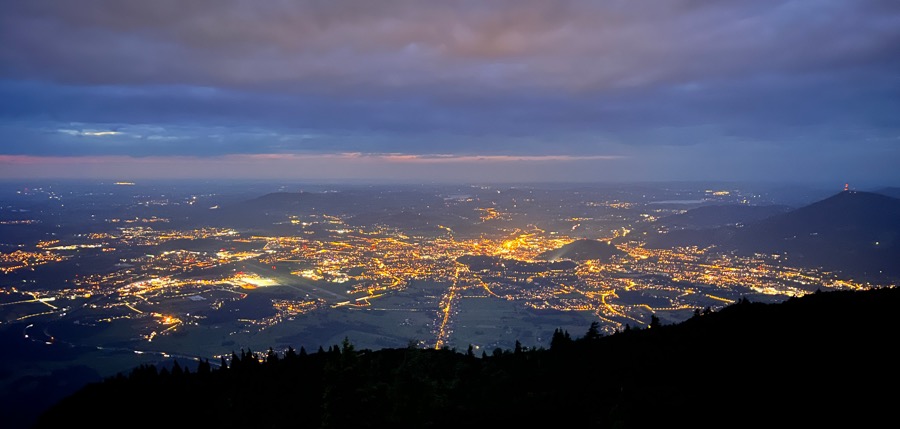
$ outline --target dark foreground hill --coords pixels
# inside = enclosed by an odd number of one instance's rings
[[[601,336],[593,325],[579,338],[557,330],[549,349],[492,350],[487,353],[415,349],[355,350],[350,342],[313,353],[296,352],[260,354],[242,350],[220,368],[203,365],[162,370],[149,366],[84,388],[40,417],[37,428],[78,427],[255,427],[356,427],[428,428],[433,427],[656,427],[809,427],[824,423],[830,426],[873,427],[875,422],[894,420],[898,371],[894,349],[900,323],[894,311],[900,304],[900,289],[879,289],[861,292],[822,292],[776,304],[741,302],[715,312],[700,312],[686,322]]]

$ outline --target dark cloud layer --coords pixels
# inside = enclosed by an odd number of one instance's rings
[[[367,153],[620,156],[635,158],[664,152],[685,169],[725,156],[740,154],[756,170],[780,166],[770,158],[820,157],[824,165],[849,145],[857,149],[849,155],[859,165],[900,154],[900,3],[892,0],[599,1],[284,1],[9,1],[0,5],[0,125],[3,156],[206,156],[284,153]],[[806,174],[818,164],[811,162],[808,170],[782,171],[785,176]],[[899,173],[874,171],[893,181]],[[730,171],[711,169],[709,175]]]

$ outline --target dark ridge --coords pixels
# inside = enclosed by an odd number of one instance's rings
[[[358,212],[367,211],[375,207],[408,208],[423,208],[429,206],[441,206],[443,201],[440,197],[426,192],[405,190],[401,191],[343,190],[326,192],[282,192],[272,193],[241,203],[235,206],[250,210],[277,211],[293,211],[299,209],[308,210],[321,209],[325,207],[337,209],[341,212],[354,214]]]
[[[664,217],[655,224],[671,228],[680,228],[699,229],[751,223],[789,211],[790,207],[782,205],[773,205],[753,206],[737,204],[733,205],[715,205],[699,207],[680,214]]]
[[[898,228],[900,219],[900,199],[874,193],[857,191],[844,191],[825,199],[778,216],[771,217],[758,223],[756,227],[772,229],[776,231],[784,230],[783,234],[792,233],[796,231],[809,232],[817,232],[830,229],[857,229],[863,231]]]
[[[413,190],[390,191],[381,189],[373,190],[348,189],[339,191],[313,192],[278,192],[235,203],[210,211],[208,218],[213,224],[232,227],[236,226],[254,229],[271,229],[273,224],[283,224],[291,216],[322,215],[339,216],[350,225],[383,225],[408,228],[415,231],[438,232],[442,230],[439,225],[456,225],[462,219],[458,213],[448,213],[446,202],[440,197],[431,193]]]
[[[786,256],[790,263],[809,267],[818,267],[864,278],[900,276],[900,214],[900,199],[874,193],[855,191],[845,191],[825,199],[789,212],[771,217],[749,224],[742,228],[729,227],[692,231],[688,230],[672,231],[667,234],[649,235],[647,242],[648,246],[658,248],[687,245],[709,246],[713,244],[723,250],[735,250],[744,254],[756,253],[779,254]]]
[[[889,275],[900,275],[900,220],[900,200],[875,193],[852,191],[845,191],[826,199],[782,215],[772,217],[742,229],[734,238],[734,246],[740,250],[748,252],[784,253],[796,262],[806,265],[827,267],[859,275],[872,275],[882,273]]]
[[[885,187],[879,189],[873,192],[894,198],[900,198],[900,187]]]
[[[578,239],[559,248],[541,253],[537,258],[550,261],[564,260],[568,259],[574,261],[593,260],[609,261],[612,257],[624,254],[625,253],[608,242],[589,239]]]
[[[83,388],[40,416],[35,428],[88,427],[272,427],[325,428],[364,427],[423,428],[459,427],[463,423],[478,425],[623,428],[702,427],[809,427],[814,425],[869,427],[894,418],[894,389],[900,377],[893,350],[900,319],[893,314],[900,302],[900,289],[888,288],[863,291],[820,292],[772,305],[743,300],[719,311],[697,311],[694,317],[677,325],[660,325],[657,318],[648,329],[627,329],[607,337],[600,334],[596,322],[577,338],[562,330],[555,331],[549,349],[518,346],[513,350],[398,349],[356,350],[349,340],[314,353],[289,349],[285,352],[233,351],[231,359],[160,368],[144,366]]]

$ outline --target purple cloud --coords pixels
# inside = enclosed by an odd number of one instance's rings
[[[665,152],[688,170],[712,159],[701,155],[711,150],[742,157],[750,171],[766,167],[774,156],[792,160],[814,153],[825,163],[849,143],[856,145],[859,166],[888,157],[900,158],[896,142],[900,132],[900,4],[891,0],[785,0],[626,2],[509,0],[489,1],[296,1],[286,2],[161,0],[140,2],[89,0],[76,2],[29,1],[0,4],[0,94],[6,101],[0,108],[0,127],[6,139],[0,154],[30,156],[227,156],[231,154],[350,153],[475,156],[625,156],[632,161]]]

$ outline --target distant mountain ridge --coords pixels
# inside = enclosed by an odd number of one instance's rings
[[[790,207],[782,205],[764,205],[756,206],[737,204],[717,205],[704,206],[692,209],[684,213],[668,216],[660,219],[657,224],[671,227],[697,229],[718,227],[729,225],[750,223],[790,211]]]
[[[270,193],[242,203],[239,205],[246,208],[269,210],[294,210],[298,208],[310,209],[322,206],[326,204],[330,207],[339,207],[351,213],[364,210],[370,210],[374,204],[385,205],[396,207],[425,207],[431,205],[439,205],[444,201],[437,196],[426,192],[412,191],[376,192],[354,189],[329,192],[280,192]]]
[[[786,213],[765,219],[750,226],[753,235],[769,231],[784,239],[803,234],[821,234],[834,236],[852,234],[854,238],[872,242],[879,241],[884,245],[892,246],[898,237],[894,235],[900,228],[900,199],[874,193],[855,191],[845,191],[828,198]]]
[[[900,187],[885,187],[879,189],[873,192],[880,194],[895,198],[900,198]]]
[[[459,217],[446,212],[444,200],[438,196],[430,193],[411,190],[389,191],[371,191],[363,189],[349,189],[338,191],[312,192],[275,192],[220,208],[213,214],[218,223],[224,226],[240,226],[252,228],[269,227],[272,222],[285,221],[288,216],[300,216],[314,214],[342,215],[347,222],[355,225],[379,223],[395,226],[401,226],[439,232],[438,224],[454,222]]]
[[[724,250],[735,250],[746,253],[760,252],[785,254],[792,262],[808,266],[820,266],[827,269],[838,270],[857,275],[900,275],[900,200],[880,194],[860,191],[843,191],[828,198],[800,208],[751,223],[742,228],[724,227],[702,231],[680,231],[651,237],[648,241],[649,246],[658,248],[679,245],[716,246]]]

